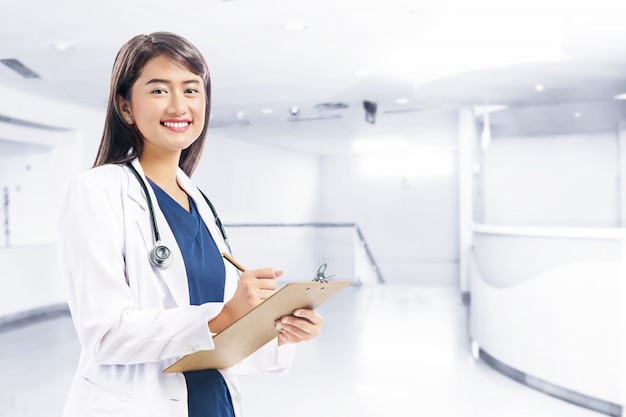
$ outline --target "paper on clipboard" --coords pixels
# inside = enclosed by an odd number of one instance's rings
[[[233,366],[266,344],[279,334],[274,325],[275,320],[283,316],[292,314],[296,308],[307,308],[314,309],[351,284],[351,281],[338,281],[334,282],[291,282],[287,284],[267,299],[213,338],[215,349],[199,351],[183,357],[162,372],[171,373],[205,369],[219,369],[228,368]]]

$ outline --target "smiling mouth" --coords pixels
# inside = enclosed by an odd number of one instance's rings
[[[188,121],[182,122],[172,122],[164,121],[166,122],[161,122],[162,125],[169,128],[180,129],[185,128],[189,126],[191,122],[186,122]]]

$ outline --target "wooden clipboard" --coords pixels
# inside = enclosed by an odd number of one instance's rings
[[[332,282],[292,282],[287,284],[267,299],[213,338],[215,348],[211,350],[202,350],[183,357],[162,372],[171,373],[207,369],[220,369],[232,367],[279,335],[275,327],[275,320],[283,316],[292,314],[295,309],[302,308],[316,308],[351,284],[351,280]]]

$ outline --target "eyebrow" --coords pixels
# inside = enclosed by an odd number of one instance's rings
[[[155,84],[158,83],[167,84],[171,84],[171,81],[163,79],[152,79],[145,83],[145,85]],[[186,80],[188,81],[183,81],[182,85],[183,84],[198,84],[199,86],[200,82],[197,80]]]

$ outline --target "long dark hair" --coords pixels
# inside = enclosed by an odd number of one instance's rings
[[[206,100],[205,122],[199,137],[187,148],[182,151],[178,166],[190,177],[197,165],[203,150],[209,123],[211,99],[210,77],[207,64],[199,50],[183,37],[169,32],[156,32],[151,34],[135,36],[122,46],[118,53],[113,66],[111,80],[110,91],[103,134],[94,163],[94,167],[110,163],[125,163],[141,155],[143,148],[143,137],[135,124],[129,124],[124,121],[119,102],[120,97],[126,100],[130,99],[131,89],[147,62],[155,57],[164,56],[186,68],[191,72],[201,77],[205,84]]]

